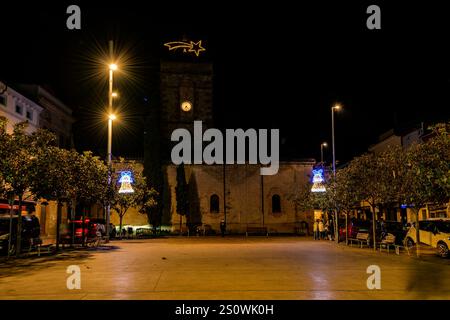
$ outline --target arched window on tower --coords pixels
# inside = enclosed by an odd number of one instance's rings
[[[279,195],[278,194],[274,194],[272,197],[272,213],[281,213],[281,200]]]
[[[214,194],[210,196],[210,213],[219,213],[220,210],[219,199],[218,195]]]

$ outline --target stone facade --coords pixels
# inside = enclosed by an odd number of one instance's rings
[[[225,165],[225,193],[224,189],[224,167],[220,165],[192,165],[186,167],[186,175],[190,188],[190,202],[198,200],[198,217],[196,222],[211,226],[214,231],[219,232],[219,224],[222,219],[226,219],[227,230],[232,233],[245,233],[248,226],[266,226],[271,233],[293,233],[302,227],[302,221],[312,226],[313,212],[302,212],[298,210],[293,200],[300,187],[308,180],[313,164],[312,162],[286,162],[280,164],[280,169],[277,175],[269,176],[260,176],[260,165]],[[176,211],[176,166],[171,165],[166,168],[171,195],[171,211],[172,230],[179,231],[179,226],[177,222],[180,218]],[[212,207],[212,197],[218,197],[218,210]],[[279,200],[279,206],[272,202],[277,201],[276,196]],[[191,212],[195,216],[197,212]]]
[[[192,134],[194,120],[202,120],[205,130],[212,125],[213,118],[212,111],[212,71],[213,73],[212,65],[207,63],[186,63],[162,61],[160,68],[160,86],[161,108],[161,122],[162,138],[171,145],[170,139],[172,131],[178,128],[183,128],[188,129]],[[190,105],[190,110],[183,109],[182,104],[188,102]]]

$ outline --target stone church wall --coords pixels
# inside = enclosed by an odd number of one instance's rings
[[[296,207],[293,200],[301,185],[306,182],[312,169],[312,163],[292,163],[281,163],[279,173],[273,176],[261,176],[259,165],[227,165],[225,170],[225,189],[227,230],[232,233],[245,233],[248,226],[266,226],[271,233],[294,233],[300,228],[302,220],[312,226],[313,212],[300,212]],[[220,221],[225,218],[224,207],[223,166],[192,165],[186,167],[187,182],[196,186],[201,221],[202,225],[209,225],[214,231],[219,232]],[[171,165],[166,168],[171,192],[171,200],[172,230],[179,233],[179,216],[176,211],[176,196],[175,192],[176,180],[176,167]],[[219,199],[219,212],[210,212],[210,200],[212,195],[217,195]],[[272,212],[272,197],[279,195],[281,208],[280,212]]]

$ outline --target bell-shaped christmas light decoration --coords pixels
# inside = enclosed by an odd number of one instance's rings
[[[121,184],[118,193],[122,194],[127,193],[133,193],[134,191],[132,187],[132,181],[133,183],[132,176],[132,175],[130,171],[122,171],[120,174],[119,183]]]
[[[312,180],[313,184],[312,189],[311,187],[311,192],[326,192],[326,189],[324,185],[324,176],[323,169],[315,169],[317,170],[312,170],[313,176]]]

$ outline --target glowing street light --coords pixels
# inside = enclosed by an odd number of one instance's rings
[[[118,68],[118,66],[114,63],[110,64],[109,67],[110,71],[116,71]]]
[[[117,98],[118,96],[117,92],[112,92],[111,96],[112,94],[112,98]]]
[[[323,154],[323,148],[328,146],[327,142],[323,142],[321,145],[321,164],[325,163],[324,162],[323,157],[324,159]]]
[[[335,139],[334,120],[334,111],[338,111],[342,109],[340,105],[338,103],[331,108],[332,124],[332,145],[333,163],[333,174],[335,177],[336,173],[336,169],[335,152]]]

